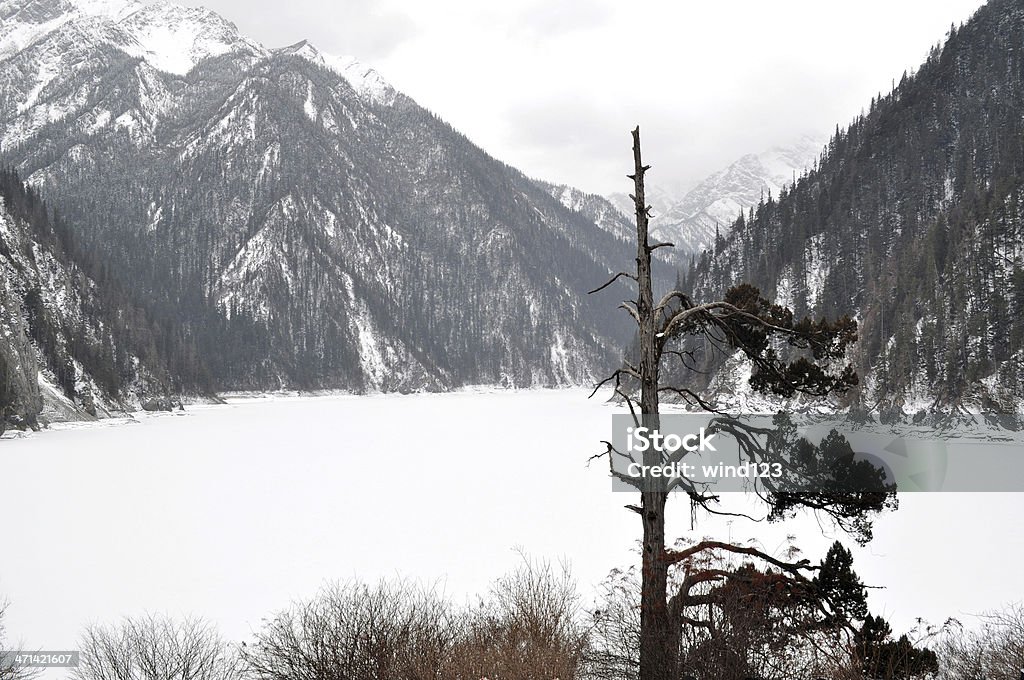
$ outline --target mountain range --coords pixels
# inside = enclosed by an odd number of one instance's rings
[[[166,377],[160,389],[171,394],[288,387],[381,390],[445,389],[470,384],[529,386],[584,383],[611,365],[630,335],[625,319],[607,313],[623,296],[615,287],[587,296],[632,256],[612,208],[602,225],[552,194],[550,188],[495,159],[356,60],[323,54],[307,43],[267,50],[211,11],[163,2],[148,4],[110,0],[5,0],[0,3],[0,161],[13,168],[69,226],[65,252],[101,288],[119,291],[112,308],[143,309],[149,339],[111,348],[121,367],[134,366],[148,341],[148,374]],[[103,399],[135,404],[151,395],[128,370]],[[43,306],[57,315],[78,315],[77,303],[41,290]],[[63,395],[79,405],[88,397],[72,386]],[[46,358],[39,357],[45,380],[55,381]],[[33,287],[22,281],[7,290]]]
[[[230,390],[335,388],[353,391],[440,390],[475,384],[527,387],[586,383],[618,363],[631,338],[630,322],[614,309],[629,293],[619,284],[587,294],[633,260],[633,224],[617,195],[609,199],[533,179],[492,157],[357,60],[324,54],[306,42],[271,50],[239,33],[229,21],[206,9],[126,0],[0,0],[0,421],[29,427],[38,421],[98,415],[124,408],[165,408],[179,400]],[[1024,66],[1017,46],[1024,43],[1024,10],[1011,0],[992,0],[932,51],[924,65],[823,144],[813,138],[742,158],[677,198],[653,188],[654,235],[698,256],[678,277],[680,287],[703,299],[718,298],[732,284],[749,281],[799,314],[855,317],[861,333],[853,358],[862,386],[841,404],[907,415],[947,409],[1019,411],[1024,403],[1024,197]],[[749,371],[733,360],[708,359],[694,375],[678,376],[735,404],[748,399]],[[677,280],[678,259],[657,265],[661,288]]]
[[[714,246],[716,234],[726,233],[739,214],[752,208],[768,195],[778,196],[784,186],[791,185],[817,162],[828,140],[809,135],[803,135],[790,144],[779,145],[759,153],[746,154],[729,165],[714,172],[678,197],[671,192],[654,185],[648,203],[652,209],[651,233],[658,240],[676,244],[675,259],[679,264],[687,264],[690,255],[697,254]],[[627,218],[632,219],[634,207],[627,193],[614,193],[606,198]]]

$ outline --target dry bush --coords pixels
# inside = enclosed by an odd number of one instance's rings
[[[297,604],[273,617],[257,635],[254,644],[242,646],[242,654],[247,676],[259,680],[373,680],[383,678],[418,680],[442,677],[439,669],[448,661],[457,631],[448,604],[431,593],[400,583],[382,583],[374,588],[357,582],[329,585],[311,600]]]
[[[446,669],[446,677],[452,680],[539,680],[550,679],[571,680],[582,676],[583,663],[588,644],[588,633],[581,621],[582,610],[574,579],[565,566],[556,570],[550,563],[525,560],[519,569],[498,581],[487,597],[465,615],[461,635],[451,662]]]
[[[936,650],[939,656],[940,677],[950,680],[1018,680],[1024,668],[1024,604],[1017,603],[1002,611],[983,615],[981,629],[965,631],[961,626],[951,630],[941,638]]]
[[[92,626],[87,628],[80,641],[80,664],[71,674],[78,680],[236,680],[240,677],[236,656],[212,626],[198,619],[175,620],[164,616],[149,615],[141,618],[129,618],[114,626]]]
[[[0,659],[0,680],[16,680],[18,677],[18,668],[14,666],[13,660],[5,657]],[[4,618],[8,604],[6,600],[0,600],[0,653],[7,651]],[[0,413],[0,434],[2,434],[2,413]]]
[[[0,599],[0,656],[0,680],[30,680],[41,675],[41,670],[16,665],[14,657],[2,653],[10,651],[7,646],[6,633],[4,619],[9,603],[6,599]]]
[[[614,569],[600,587],[599,603],[592,613],[591,643],[588,652],[588,676],[602,680],[635,680],[639,675],[640,613],[640,583],[634,567],[624,570]]]
[[[473,607],[459,610],[433,593],[401,583],[382,583],[373,588],[356,582],[332,585],[310,600],[293,605],[267,621],[252,643],[241,647],[246,675],[253,680],[490,680],[576,679],[587,642],[586,633],[579,621],[579,605],[574,583],[566,570],[557,572],[547,564],[524,561],[523,567],[496,583],[487,597]]]

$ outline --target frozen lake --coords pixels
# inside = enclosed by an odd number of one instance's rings
[[[9,598],[8,637],[31,648],[72,650],[83,625],[150,611],[201,615],[217,623],[227,639],[246,640],[264,617],[295,599],[312,595],[327,579],[403,577],[436,584],[459,601],[469,597],[517,564],[516,547],[535,557],[570,560],[585,597],[612,567],[631,564],[640,522],[622,507],[636,498],[611,492],[605,463],[585,464],[611,431],[611,409],[582,390],[565,390],[390,396],[344,396],[250,400],[141,419],[138,423],[61,430],[0,442],[0,508],[6,540],[0,555],[0,595]],[[1019,494],[909,494],[901,497],[901,510],[876,522],[875,542],[855,552],[855,567],[867,583],[888,588],[870,591],[874,611],[890,616],[899,632],[920,615],[935,620],[977,612],[1024,599],[1020,573],[1024,550],[1024,497]],[[836,534],[809,517],[781,526],[702,521],[696,533],[743,539],[756,535],[770,552],[789,534],[796,533],[809,558],[817,562]],[[688,505],[680,497],[671,501],[674,534],[690,533]],[[970,564],[982,565],[981,579],[962,576]]]

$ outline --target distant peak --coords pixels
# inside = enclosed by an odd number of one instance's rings
[[[164,0],[145,2],[138,0],[0,0],[0,59],[6,58],[50,35],[64,36],[68,40],[77,33],[89,39],[107,43],[143,60],[158,70],[183,76],[205,58],[235,53],[258,59],[269,54],[262,46],[242,35],[233,24],[211,10],[200,7],[188,7]]]
[[[306,39],[292,45],[276,50],[277,53],[299,56],[317,65],[336,72],[348,81],[357,92],[368,99],[377,103],[388,105],[394,102],[397,92],[375,69],[358,61],[355,57],[331,55],[320,51]]]
[[[185,6],[163,0],[152,3],[136,5],[134,11],[124,15],[118,23],[131,33],[140,47],[139,55],[157,69],[183,76],[204,59],[232,52],[247,53],[262,57],[267,53],[261,45],[243,36],[235,25],[215,12],[206,8]],[[116,2],[119,0],[83,0],[89,2]]]
[[[68,0],[68,4],[84,14],[109,17],[113,19],[118,20],[142,8],[144,4],[138,0]]]
[[[236,30],[234,24],[212,10],[199,6],[187,6],[165,0],[156,0],[152,2],[144,2],[133,1],[132,4],[136,12],[152,17],[163,17],[173,21],[199,21],[210,22],[229,26]],[[118,2],[121,0],[83,0],[87,2]]]
[[[280,48],[276,51],[283,52],[289,52],[287,53],[297,52],[307,48],[315,51],[315,47],[306,39],[303,39],[291,45]]]
[[[314,62],[322,61],[322,57],[320,53],[309,41],[304,39],[294,44],[274,50],[275,53],[299,56]]]

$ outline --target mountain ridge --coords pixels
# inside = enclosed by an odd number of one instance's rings
[[[39,21],[4,22],[0,44],[11,44],[9,32],[32,36],[19,51],[5,55],[0,77],[0,157],[19,171],[74,228],[81,251],[167,331],[163,351],[169,373],[197,391],[292,388],[402,391],[488,384],[515,386],[581,384],[604,372],[628,337],[627,323],[606,313],[616,290],[586,296],[629,257],[629,247],[513,168],[495,159],[357,61],[322,54],[305,41],[269,51],[246,39],[219,17],[208,32],[192,25],[210,15],[161,3],[131,13],[104,5],[105,15],[72,10],[70,18],[53,17],[69,6],[60,0],[21,2]],[[167,64],[166,56],[131,39],[181,29],[197,37],[186,61]],[[159,18],[148,28],[140,18]],[[0,5],[8,15],[16,2]]]
[[[1024,10],[1015,2],[992,0],[930,53],[918,72],[906,74],[891,93],[878,97],[845,129],[837,128],[817,166],[783,192],[760,203],[749,218],[740,217],[713,251],[705,254],[685,284],[703,298],[720,295],[730,285],[747,280],[802,315],[834,317],[847,314],[859,321],[860,339],[851,359],[863,382],[848,404],[891,414],[895,418],[923,417],[940,412],[979,411],[1024,414],[1024,321],[1018,311],[1024,308],[1024,142],[1024,65],[1017,47],[1024,39]]]
[[[791,143],[777,145],[759,153],[747,154],[709,175],[678,197],[654,185],[655,190],[649,203],[652,208],[651,233],[655,239],[677,244],[675,260],[684,265],[690,256],[712,247],[717,233],[728,230],[740,212],[745,212],[754,207],[767,195],[778,196],[783,187],[791,184],[816,163],[827,141],[812,135],[802,135]],[[632,219],[632,200],[624,193],[609,195],[608,200],[628,219]]]

